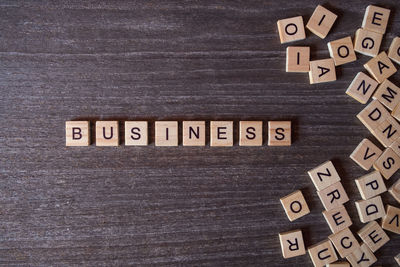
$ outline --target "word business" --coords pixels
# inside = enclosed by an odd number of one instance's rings
[[[209,146],[221,147],[234,146],[234,121],[210,121],[209,125],[210,137]],[[124,126],[125,146],[144,146],[149,145],[149,127],[147,121],[125,121]],[[155,121],[154,126],[155,132],[154,136],[155,146],[178,146],[179,142],[178,134],[179,125],[179,121]],[[66,146],[90,146],[90,121],[66,121]],[[182,121],[182,146],[206,146],[206,121]],[[239,146],[263,146],[263,121],[239,121]],[[119,133],[119,121],[96,121],[95,126],[95,136],[96,146],[117,146],[120,144]],[[291,146],[291,121],[268,121],[268,146]]]

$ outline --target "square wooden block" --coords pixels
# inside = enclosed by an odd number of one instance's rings
[[[307,28],[308,29],[316,35],[323,39],[326,37],[332,27],[334,23],[337,18],[337,15],[325,8],[320,5],[318,5],[314,11],[308,22],[306,26]]]
[[[330,240],[327,239],[308,248],[308,253],[314,265],[314,266],[319,267],[325,266],[327,264],[334,262],[338,260],[338,258],[335,251],[333,246]]]
[[[125,121],[125,145],[128,146],[144,146],[148,145],[148,122],[146,121]]]
[[[263,122],[261,121],[240,121],[239,128],[239,145],[242,146],[262,146],[263,140]]]
[[[339,261],[329,264],[327,264],[326,267],[351,267],[349,262],[345,261]]]
[[[220,147],[225,146],[233,146],[233,121],[211,121],[210,124],[210,146],[216,146]]]
[[[205,121],[183,121],[182,125],[183,139],[183,146],[205,146],[206,142],[206,130]]]
[[[387,191],[387,189],[384,181],[381,175],[378,171],[374,171],[361,177],[355,180],[355,182],[360,193],[362,198],[365,200],[372,198],[383,193]]]
[[[96,121],[96,146],[118,146],[119,144],[119,126],[118,121]]]
[[[347,87],[346,94],[347,94],[352,97],[359,102],[363,104],[367,103],[368,101],[375,91],[378,85],[379,85],[377,81],[370,77],[366,74],[362,72],[359,72],[355,77],[348,88]]]
[[[340,181],[341,180],[332,162],[328,161],[309,171],[308,172],[309,175],[314,185],[318,191],[320,191],[335,183]]]
[[[320,191],[317,192],[318,195],[323,205],[326,210],[330,210],[339,207],[345,203],[349,200],[348,196],[341,182],[337,182]]]
[[[366,200],[360,200],[355,202],[355,203],[359,216],[361,222],[365,223],[381,218],[385,215],[385,211],[382,200],[380,196],[376,196],[376,197]]]
[[[377,99],[379,101],[387,108],[392,111],[397,105],[400,101],[400,88],[388,80],[386,78],[379,86],[377,90],[373,96],[372,95],[373,99]]]
[[[327,59],[326,59],[310,61],[310,69],[309,74],[310,84],[321,83],[335,81],[336,79],[336,73],[334,60],[331,58]]]
[[[322,213],[328,225],[332,232],[333,233],[337,233],[346,228],[350,227],[352,224],[351,218],[350,218],[348,213],[344,206],[342,204],[342,206],[332,209],[328,211],[323,211]]]
[[[288,46],[286,52],[286,72],[309,72],[310,52],[310,47],[296,46]]]
[[[386,214],[382,221],[382,228],[386,230],[390,231],[397,234],[400,234],[400,208],[395,207],[390,205],[387,205]]]
[[[388,9],[372,5],[369,5],[366,9],[366,10],[362,24],[362,27],[369,30],[383,34],[385,33],[388,21],[390,14],[390,10]]]
[[[89,121],[66,121],[65,125],[66,133],[66,146],[89,146],[90,144],[90,125]]]
[[[398,203],[400,203],[400,179],[390,187],[388,191],[389,191],[389,192]]]
[[[375,252],[390,240],[388,236],[385,232],[379,225],[376,221],[371,221],[360,230],[357,233],[365,244],[367,245],[372,252]]]
[[[334,60],[336,66],[337,66],[352,62],[357,60],[356,55],[354,49],[352,40],[350,36],[344,38],[342,38],[328,43],[328,47],[330,55]]]
[[[355,34],[354,49],[356,52],[369,56],[373,57],[377,55],[378,55],[383,37],[383,34],[379,33],[378,33],[364,29],[358,29]]]
[[[381,83],[386,79],[395,73],[396,73],[397,69],[396,68],[387,55],[386,52],[382,52],[377,56],[375,57],[370,60],[365,64],[364,63],[364,68],[380,83]]]
[[[303,19],[302,16],[296,16],[298,17],[294,17],[280,20],[277,21],[277,25],[281,43],[294,42],[292,41],[302,40],[306,38]]]
[[[291,121],[269,121],[268,124],[268,132],[269,130],[268,139],[268,145],[271,146],[290,146],[291,144]]]
[[[389,58],[398,64],[400,64],[400,39],[399,37],[395,37],[392,42],[389,49],[388,54]]]
[[[379,171],[385,179],[389,179],[400,167],[400,157],[390,148],[386,148],[382,154],[376,161],[373,165],[375,169]]]
[[[379,148],[367,138],[364,138],[362,141],[351,154],[350,157],[353,160],[361,167],[365,170],[369,170],[382,153],[382,150]]]
[[[388,147],[400,137],[400,125],[393,117],[389,116],[388,116],[385,121],[376,128],[372,133],[380,142],[384,147]]]
[[[333,234],[330,235],[329,238],[334,245],[340,256],[340,257],[344,258],[350,254],[356,249],[360,248],[360,246],[357,240],[349,228],[345,228],[345,229],[337,233]]]
[[[155,124],[155,146],[178,146],[178,122],[176,121],[156,121]]]
[[[386,118],[390,116],[390,114],[384,106],[377,100],[372,100],[358,115],[357,113],[357,118],[366,126],[369,131],[373,132],[376,128],[386,120]]]
[[[280,198],[280,201],[284,209],[286,214],[290,221],[293,221],[310,213],[310,212],[309,208],[301,191],[299,190],[298,190],[284,197]]]
[[[294,257],[306,254],[302,231],[299,229],[296,230],[290,231],[282,233],[279,233],[279,238],[281,246],[282,254],[285,259]]]
[[[377,259],[370,249],[368,247],[366,244],[362,243],[359,249],[357,249],[352,253],[348,256],[346,258],[350,263],[352,266],[363,267],[368,267],[375,263]]]

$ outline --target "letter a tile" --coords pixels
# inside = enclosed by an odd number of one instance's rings
[[[334,60],[331,57],[330,59],[326,59],[320,60],[310,61],[310,70],[309,74],[310,84],[321,83],[335,81],[336,79],[336,73]]]
[[[373,58],[365,64],[364,65],[365,69],[380,83],[381,83],[386,79],[395,73],[396,73],[397,69],[396,68],[389,58],[385,52],[381,52],[379,55]]]

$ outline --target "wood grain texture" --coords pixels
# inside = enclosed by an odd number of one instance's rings
[[[327,160],[333,160],[351,201],[345,205],[354,221],[353,232],[362,228],[353,201],[361,199],[353,179],[366,173],[348,157],[368,132],[355,116],[363,107],[344,92],[369,57],[358,55],[358,60],[337,68],[338,81],[310,86],[306,73],[285,73],[286,45],[280,45],[276,24],[278,19],[302,15],[307,22],[318,1],[111,1],[17,1],[5,0],[0,2],[0,120],[2,127],[0,137],[0,266],[127,266],[131,265],[200,266],[285,266],[312,265],[308,255],[284,260],[281,254],[278,233],[301,228],[307,247],[327,238],[331,232],[322,215],[323,207],[306,172]],[[65,147],[65,120],[90,120],[92,128],[96,120],[119,120],[123,144],[123,120],[148,120],[150,124],[150,147]],[[154,147],[154,124],[154,120],[234,120],[235,146],[226,148],[204,147]],[[323,40],[307,31],[307,39],[295,44],[311,46],[311,61],[330,57],[326,43],[353,34],[361,25],[367,2],[356,0],[321,3],[339,16],[328,36]],[[238,147],[238,120],[292,120],[293,145],[289,147]],[[311,214],[291,223],[287,219],[278,199],[298,189],[302,190],[311,210]],[[382,48],[386,50],[400,29],[400,17],[397,0],[378,1],[373,3],[392,10]],[[378,263],[386,266],[395,265],[393,258],[399,252],[400,238],[389,232],[391,241],[377,252]],[[396,204],[389,194],[384,193],[383,202]],[[387,183],[388,187],[400,177],[396,174]],[[399,73],[390,79],[400,85]]]

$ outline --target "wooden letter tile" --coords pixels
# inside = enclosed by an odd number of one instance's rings
[[[352,40],[350,36],[347,37],[343,38],[342,38],[328,43],[328,47],[330,55],[334,60],[336,66],[342,65],[346,63],[352,62],[357,60],[356,55],[354,49]]]
[[[210,124],[210,146],[233,146],[233,121],[211,121]]]
[[[205,146],[206,139],[205,132],[206,130],[205,125],[205,121],[183,121],[182,127],[183,137],[183,146]]]
[[[390,11],[391,10],[380,7],[371,5],[369,5],[366,10],[362,24],[362,27],[369,30],[383,34],[385,33],[390,13]]]
[[[303,255],[306,253],[305,248],[302,232],[299,228],[298,230],[295,230],[282,233],[279,233],[279,236],[282,252],[284,258],[291,258],[297,256]]]
[[[350,158],[354,160],[357,164],[365,170],[369,170],[382,153],[382,150],[380,149],[368,139],[366,138],[362,140],[362,141],[356,148],[350,156]]]
[[[389,192],[398,203],[400,203],[400,179],[390,187],[388,191],[389,191]]]
[[[322,213],[326,221],[332,232],[333,233],[337,233],[346,228],[350,227],[352,224],[352,222],[349,216],[347,211],[344,206],[340,206],[340,207],[332,209],[328,211],[323,211]]]
[[[388,116],[384,122],[378,126],[378,128],[373,131],[372,132],[372,133],[380,142],[383,146],[388,147],[400,137],[400,125],[393,117],[389,116]]]
[[[366,244],[361,244],[360,248],[355,250],[355,251],[345,258],[350,262],[350,264],[354,267],[368,267],[375,263],[378,260],[375,256],[371,251]]]
[[[337,15],[325,8],[320,5],[318,5],[314,11],[306,26],[308,29],[316,35],[323,39],[326,37],[332,27],[334,23],[337,18]]]
[[[360,246],[358,242],[353,234],[349,228],[345,228],[345,229],[335,234],[330,234],[329,238],[334,245],[340,256],[343,258],[347,256],[353,252],[356,249],[360,248]]]
[[[334,166],[331,161],[328,161],[311,170],[308,173],[314,185],[318,191],[320,191],[335,183],[340,181],[341,180]]]
[[[365,64],[364,63],[364,68],[380,83],[381,83],[386,79],[395,73],[396,73],[397,69],[388,57],[386,53],[382,51],[379,55],[373,58]]]
[[[400,209],[396,207],[389,205],[387,205],[386,214],[382,221],[382,228],[386,230],[390,231],[397,234],[400,234]]]
[[[365,200],[372,198],[383,193],[387,191],[387,189],[383,179],[381,175],[378,171],[374,171],[370,173],[359,178],[355,180],[357,187],[360,193],[362,198]]]
[[[373,79],[366,74],[362,72],[359,72],[355,77],[349,87],[347,88],[346,93],[347,94],[352,97],[359,102],[363,104],[367,103],[368,101],[375,91],[378,85],[378,82]]]
[[[268,145],[271,146],[290,146],[291,144],[291,121],[269,121],[268,124]]]
[[[385,179],[389,179],[400,167],[400,157],[390,148],[386,148],[382,154],[373,165],[375,169],[379,171]]]
[[[65,127],[66,131],[66,146],[89,146],[90,144],[90,125],[89,121],[66,121]]]
[[[326,240],[312,246],[308,248],[308,252],[311,259],[315,267],[321,267],[338,260],[338,258],[335,251],[333,246],[330,240]]]
[[[392,111],[397,105],[400,101],[400,88],[388,80],[386,80],[388,79],[384,80],[382,84],[380,84],[377,90],[373,96],[373,99],[377,99],[379,101],[390,110]]]
[[[310,69],[309,74],[310,84],[320,83],[334,81],[336,80],[336,73],[334,61],[332,58],[328,58],[330,59],[324,59],[320,60],[310,61]]]
[[[360,230],[357,232],[360,237],[362,240],[369,248],[372,252],[375,252],[390,240],[388,236],[385,232],[379,225],[376,221],[371,221]]]
[[[385,215],[385,211],[382,200],[380,196],[376,196],[376,197],[366,200],[360,200],[355,202],[356,206],[359,216],[361,222],[365,223],[381,218]]]
[[[400,64],[400,39],[399,37],[395,37],[392,42],[389,49],[388,54],[389,58],[391,59],[398,64]]]
[[[263,122],[261,121],[240,121],[239,138],[239,145],[242,146],[262,146],[263,140]]]
[[[155,146],[178,146],[178,122],[176,121],[156,121],[155,124]]]
[[[146,121],[125,121],[125,145],[128,146],[144,146],[148,145],[148,122]]]
[[[380,142],[383,146],[388,147],[400,137],[400,125],[392,116],[388,116],[383,123],[380,124],[372,133]]]
[[[334,184],[333,184],[322,190],[317,192],[320,199],[323,205],[326,210],[330,210],[339,207],[345,203],[349,200],[348,196],[341,183],[342,182],[338,182]]]
[[[288,46],[286,52],[286,72],[309,72],[310,52],[310,47],[292,46]]]
[[[327,264],[326,267],[352,267],[349,265],[351,264],[345,261],[337,261],[339,262],[330,263],[332,264]]]
[[[118,146],[119,144],[119,132],[118,121],[96,121],[96,146]]]
[[[358,114],[357,113],[357,118],[372,132],[381,124],[386,120],[386,118],[390,116],[390,114],[384,106],[377,100],[374,100],[369,104]]]
[[[354,50],[359,53],[369,56],[373,57],[377,55],[378,55],[381,43],[383,38],[383,34],[379,33],[378,33],[364,29],[358,29],[355,35]]]
[[[286,196],[281,198],[280,201],[284,209],[286,214],[290,221],[293,221],[310,213],[310,212],[309,208],[301,191],[299,190],[298,190]]]
[[[297,17],[290,18],[279,20],[278,19],[277,25],[281,43],[285,43],[300,40],[302,40],[306,38],[303,19],[301,15]]]

